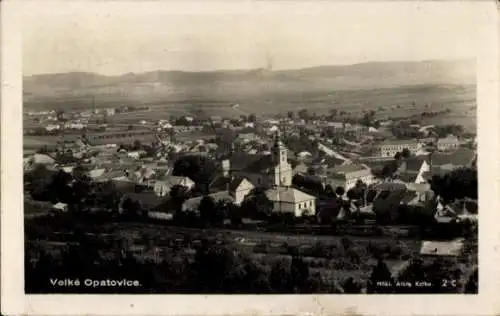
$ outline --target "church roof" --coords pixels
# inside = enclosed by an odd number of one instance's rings
[[[232,155],[228,158],[230,162],[230,169],[233,170],[243,170],[258,161],[264,157],[267,157],[264,155],[252,155],[245,153],[238,153]]]
[[[251,172],[253,173],[266,172],[269,170],[268,169],[272,168],[274,164],[273,161],[273,157],[270,155],[265,155],[267,156],[263,156],[258,160],[248,165],[245,169],[245,171]]]

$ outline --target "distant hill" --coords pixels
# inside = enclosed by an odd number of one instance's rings
[[[156,71],[137,74],[133,73],[116,76],[106,76],[94,73],[76,72],[27,76],[23,78],[25,103],[49,102],[55,99],[72,99],[93,98],[133,101],[140,100],[146,102],[161,101],[200,100],[204,99],[223,100],[254,98],[272,98],[290,94],[306,94],[312,92],[327,92],[343,90],[389,88],[418,85],[462,85],[475,84],[475,63],[469,60],[457,61],[436,61],[402,62],[373,62],[342,66],[322,66],[310,68],[288,70],[270,71],[263,69],[241,70],[224,70],[200,72],[170,71]]]

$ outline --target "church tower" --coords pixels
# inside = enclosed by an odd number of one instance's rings
[[[271,151],[273,166],[272,179],[272,183],[276,186],[283,186],[287,187],[291,186],[292,182],[292,168],[288,161],[288,151],[281,139],[281,134],[278,130],[275,136],[274,143]]]
[[[287,149],[283,143],[281,139],[281,135],[279,130],[278,130],[275,135],[274,139],[274,143],[271,151],[273,159],[273,163],[276,164],[283,162],[287,162],[288,157],[287,156]]]

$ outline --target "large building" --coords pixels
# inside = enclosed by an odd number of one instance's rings
[[[343,187],[346,191],[354,187],[359,179],[368,185],[375,183],[375,178],[372,173],[370,168],[364,165],[360,164],[347,164],[345,165],[341,165],[334,168],[328,170],[325,181],[327,185],[331,185],[334,189],[339,186]]]
[[[299,217],[303,215],[312,216],[316,215],[316,197],[312,196],[294,188],[286,187],[275,187],[266,191],[266,195],[273,204],[273,212],[285,214],[292,214],[297,217]]]
[[[422,145],[420,141],[414,140],[388,140],[378,144],[374,146],[374,155],[378,157],[394,157],[396,153],[400,152],[404,149],[408,149],[414,155],[418,153],[418,151],[422,149]]]
[[[126,145],[130,145],[137,141],[144,143],[151,143],[157,140],[155,133],[151,130],[145,129],[134,129],[130,130],[110,131],[85,133],[84,138],[90,145],[98,145],[115,144],[119,145],[123,144]]]

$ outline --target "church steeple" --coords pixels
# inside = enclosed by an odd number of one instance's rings
[[[277,130],[274,137],[274,143],[272,149],[273,161],[277,164],[283,164],[287,162],[287,150],[281,138],[281,134],[279,130]]]
[[[271,176],[272,177],[271,182],[274,186],[287,187],[291,186],[292,174],[292,170],[291,166],[288,162],[288,151],[285,145],[282,141],[279,129],[275,134],[274,139],[274,143],[271,150],[272,160],[273,166]]]

